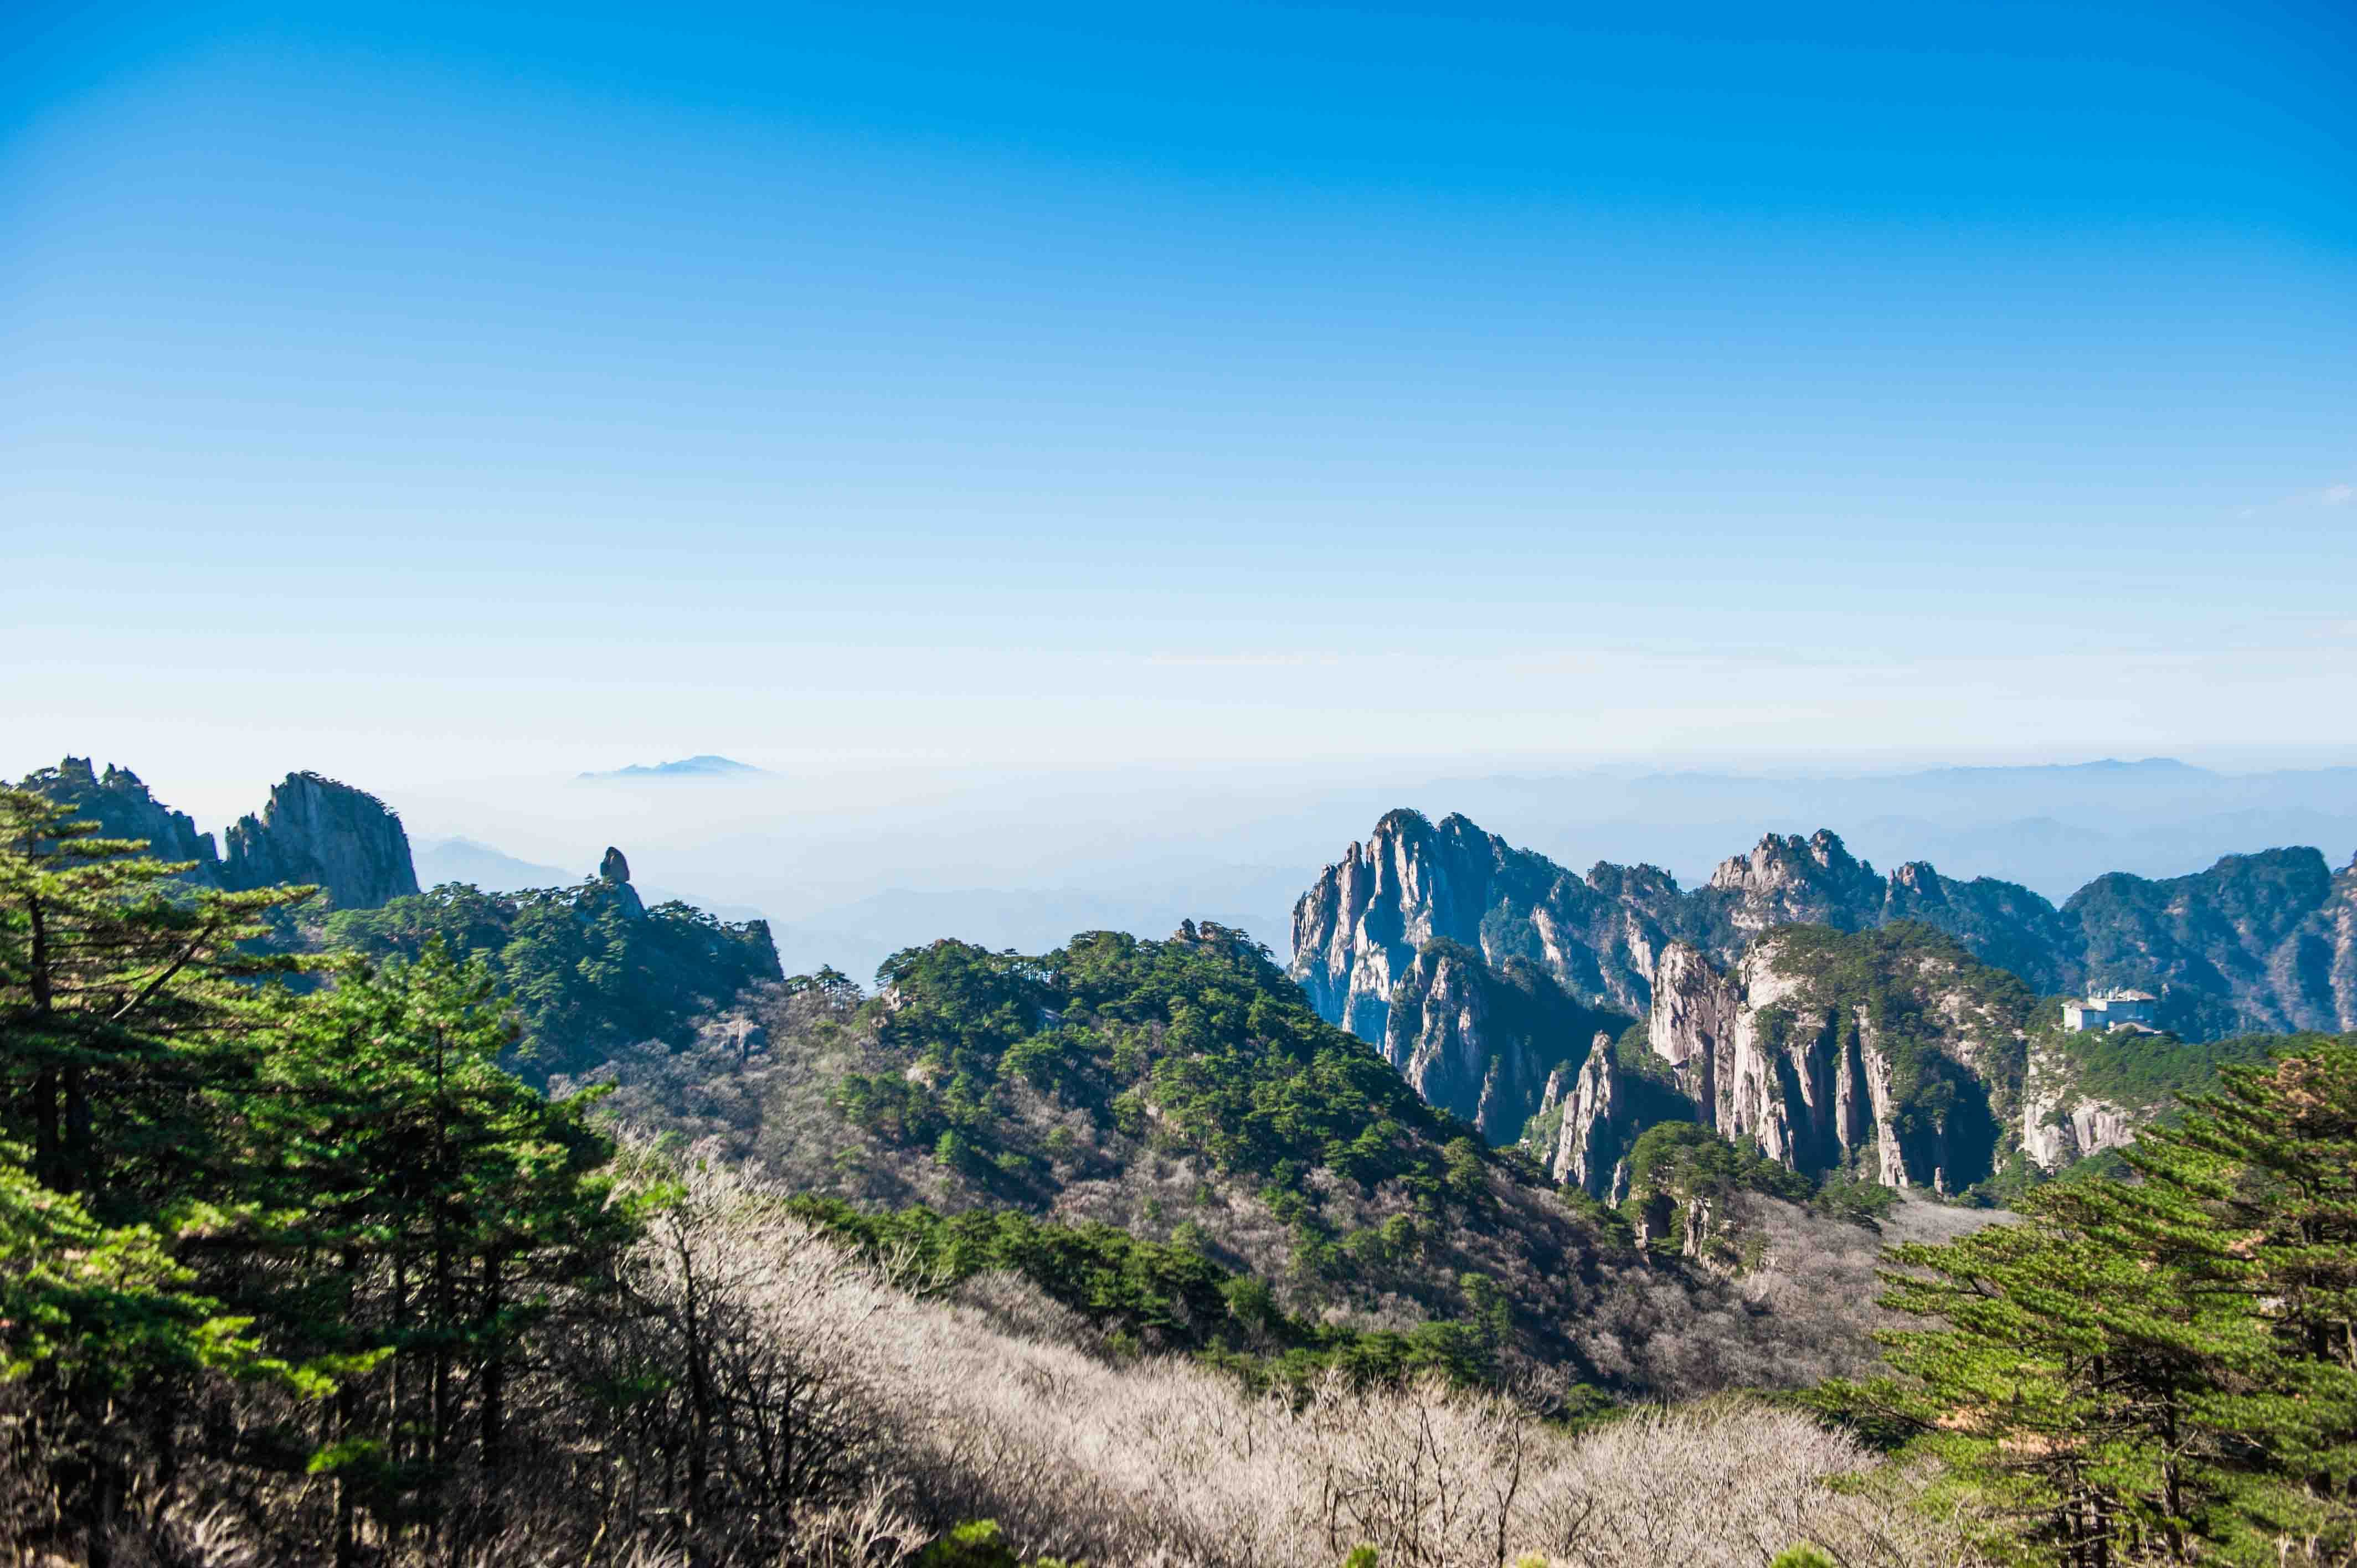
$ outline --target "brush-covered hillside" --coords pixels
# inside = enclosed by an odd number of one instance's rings
[[[1791,1384],[1871,1360],[1871,1234],[1805,1206],[1806,1187],[1769,1197],[1750,1169],[1689,1173],[1727,1199],[1721,1232],[1754,1197],[1784,1230],[1781,1250],[1754,1249],[1748,1271],[1642,1249],[1631,1217],[1565,1190],[1530,1158],[1489,1147],[1473,1126],[1426,1103],[1380,1052],[1320,1018],[1262,947],[1218,926],[1190,924],[1163,941],[1092,931],[1044,955],[999,954],[950,940],[898,954],[871,998],[839,976],[791,982],[693,1051],[638,1050],[593,1076],[616,1086],[608,1106],[624,1123],[668,1133],[813,1197],[812,1214],[872,1243],[919,1243],[955,1270],[1003,1263],[1149,1346],[1444,1369],[1480,1381],[1552,1382],[1557,1399]],[[1788,1288],[1813,1270],[1840,1276],[1835,1291]],[[1086,1253],[1101,1283],[1081,1286],[1071,1261]]]

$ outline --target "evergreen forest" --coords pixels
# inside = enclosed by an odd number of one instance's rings
[[[1620,1189],[1599,1196],[1423,1099],[1381,1050],[1329,1022],[1259,943],[1207,921],[1158,940],[1093,930],[1039,955],[943,940],[896,953],[867,988],[834,972],[783,976],[765,937],[675,904],[645,908],[620,873],[528,896],[447,886],[316,916],[308,886],[218,886],[38,791],[0,789],[0,1562],[144,1564],[989,1565],[1031,1563],[1615,1564],[2342,1565],[2357,1563],[2357,1035],[2077,1045],[2110,1092],[2169,1091],[2169,1109],[2104,1158],[1945,1201],[1846,1165],[1813,1173],[1666,1113],[1630,1137]],[[1878,968],[1809,933],[1845,1015],[1886,1024]],[[1902,1061],[1910,1113],[1933,1116],[1947,1060],[1911,1023]],[[1974,1005],[2029,1021],[2040,1004],[2018,980],[1973,970]],[[1639,1074],[1642,1026],[1596,1048]],[[1924,943],[1903,930],[1855,952],[1911,954]]]

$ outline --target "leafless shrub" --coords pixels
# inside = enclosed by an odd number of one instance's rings
[[[1738,1401],[1636,1416],[1574,1439],[1534,1421],[1512,1401],[1422,1385],[1385,1392],[1323,1382],[1306,1402],[1246,1396],[1230,1378],[1181,1360],[1112,1366],[1067,1344],[1026,1287],[995,1277],[931,1303],[915,1300],[764,1204],[759,1187],[709,1172],[698,1178],[712,1213],[743,1216],[705,1245],[736,1260],[662,1264],[675,1282],[694,1266],[760,1308],[735,1320],[735,1334],[759,1334],[776,1355],[820,1356],[858,1444],[842,1451],[865,1475],[834,1477],[830,1498],[799,1509],[781,1548],[800,1561],[837,1563],[901,1551],[924,1534],[965,1518],[997,1518],[1019,1550],[1114,1564],[1331,1562],[1363,1541],[1405,1568],[1489,1567],[1531,1552],[1578,1568],[1660,1562],[1692,1568],[1757,1564],[1795,1541],[1822,1541],[1859,1563],[1969,1561],[1892,1497],[1869,1498],[1846,1478],[1872,1468],[1861,1450],[1796,1414]]]

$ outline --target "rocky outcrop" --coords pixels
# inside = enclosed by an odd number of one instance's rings
[[[228,830],[223,881],[229,887],[252,888],[284,884],[316,884],[332,908],[371,908],[419,891],[407,837],[398,817],[373,796],[312,772],[291,774],[274,789],[262,814],[243,817]]]
[[[1532,1117],[1546,1107],[1545,1090],[1554,1073],[1576,1068],[1594,1037],[1609,1039],[1632,1019],[1581,1005],[1528,961],[1515,958],[1494,969],[1463,943],[1435,938],[1415,955],[1393,989],[1381,1046],[1384,1055],[1427,1102],[1469,1121],[1494,1144],[1518,1140]]]
[[[1765,934],[1728,970],[1684,943],[1663,952],[1647,1042],[1695,1104],[1704,1124],[1807,1175],[1858,1167],[1886,1185],[1955,1191],[1991,1174],[2001,1151],[1991,1105],[2010,1092],[2034,998],[2008,976],[1977,964],[1953,941],[1898,932],[1844,934],[1795,926]]]
[[[1364,843],[1354,843],[1296,904],[1293,972],[1320,1014],[1373,1043],[1383,1042],[1394,990],[1426,943],[1441,939],[1462,944],[1494,967],[1519,958],[1534,965],[1582,1004],[1638,1015],[1648,1005],[1653,961],[1689,906],[1674,879],[1654,867],[1598,865],[1585,879],[1452,815],[1437,825],[1416,811],[1396,811],[1383,816]]]
[[[192,819],[156,801],[142,780],[130,770],[111,765],[99,774],[89,758],[67,757],[54,768],[42,768],[21,780],[20,787],[73,808],[79,820],[96,823],[99,836],[109,839],[145,841],[146,855],[171,863],[194,862],[182,876],[202,886],[221,886],[221,865],[212,834],[198,832]]]
[[[1745,996],[1735,977],[1717,969],[1699,950],[1683,941],[1665,948],[1655,974],[1652,1008],[1647,1018],[1648,1042],[1654,1055],[1674,1069],[1679,1084],[1698,1106],[1716,1107],[1721,1057],[1727,1055],[1730,1066],[1735,1030]]]
[[[2128,1108],[2083,1094],[2076,1084],[2071,1063],[2061,1052],[2032,1047],[2028,1059],[2018,1138],[2025,1156],[2046,1173],[2054,1173],[2089,1155],[2133,1144],[2137,1126],[2150,1120],[2157,1107]]]
[[[1986,945],[2024,963],[2053,940],[2054,908],[2026,889],[1990,881],[1957,883],[1916,862],[1886,879],[1849,854],[1837,835],[1765,836],[1749,854],[1724,861],[1706,886],[1688,892],[1659,867],[1599,863],[1582,877],[1452,815],[1436,825],[1417,812],[1387,813],[1364,843],[1353,843],[1296,904],[1293,972],[1321,1015],[1372,1041],[1381,1042],[1393,991],[1424,944],[1437,938],[1460,941],[1494,965],[1518,956],[1537,965],[1573,996],[1587,1004],[1641,1015],[1651,1006],[1654,970],[1672,941],[1683,941],[1722,963],[1732,962],[1753,936],[1783,924],[1812,922],[1860,930],[1910,918],[1951,929],[1976,951]]]
[[[627,859],[619,848],[608,845],[602,858],[597,880],[617,901],[624,915],[634,919],[644,918],[647,912],[642,898],[630,882],[630,870]]]
[[[1749,854],[1723,860],[1707,883],[1708,892],[1723,896],[1728,927],[1748,936],[1790,923],[1821,923],[1849,930],[1876,922],[1887,888],[1869,865],[1851,856],[1836,834],[1821,829],[1808,838],[1766,834]]]
[[[182,876],[201,886],[240,890],[287,884],[317,886],[334,908],[371,908],[419,890],[408,840],[398,818],[375,797],[310,772],[291,774],[273,790],[262,813],[243,817],[227,830],[227,855],[217,853],[211,834],[198,832],[190,817],[158,803],[137,776],[113,765],[96,774],[88,759],[67,757],[57,768],[39,770],[22,780],[21,787],[72,805],[110,838],[145,840],[153,857],[195,864]]]
[[[1438,937],[1466,944],[1492,965],[1523,957],[1582,1002],[1643,1015],[1653,1004],[1654,975],[1672,944],[1684,943],[1719,967],[1733,966],[1753,937],[1798,922],[1857,932],[1916,921],[1954,937],[1973,957],[2017,974],[2043,994],[2103,983],[2133,984],[2162,993],[2165,1023],[2189,1038],[2250,1030],[2357,1028],[2357,862],[2335,876],[2316,850],[2281,850],[2229,858],[2198,875],[2157,882],[2122,875],[2097,879],[2061,908],[2025,887],[1991,879],[1957,880],[1913,861],[1885,875],[1851,855],[1835,832],[1764,836],[1749,854],[1722,862],[1706,886],[1686,891],[1659,868],[1598,864],[1582,877],[1452,815],[1437,825],[1413,811],[1390,812],[1296,904],[1294,972],[1322,1015],[1381,1043],[1394,990],[1425,943]]]
[[[1562,1113],[1552,1147],[1544,1160],[1554,1180],[1579,1187],[1599,1200],[1617,1204],[1628,1191],[1627,1149],[1639,1131],[1633,1097],[1628,1090],[1628,1075],[1617,1064],[1613,1040],[1599,1033],[1562,1101]]]

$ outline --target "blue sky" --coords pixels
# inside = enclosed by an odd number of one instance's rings
[[[322,767],[391,795],[717,750],[815,780],[808,810],[866,799],[880,773],[1247,766],[1265,775],[1600,759],[2349,755],[2357,630],[2357,20],[2328,5],[1610,7],[33,6],[0,17],[0,602],[12,638],[0,694],[10,774],[73,749],[132,763],[199,811],[241,809],[286,768]]]

